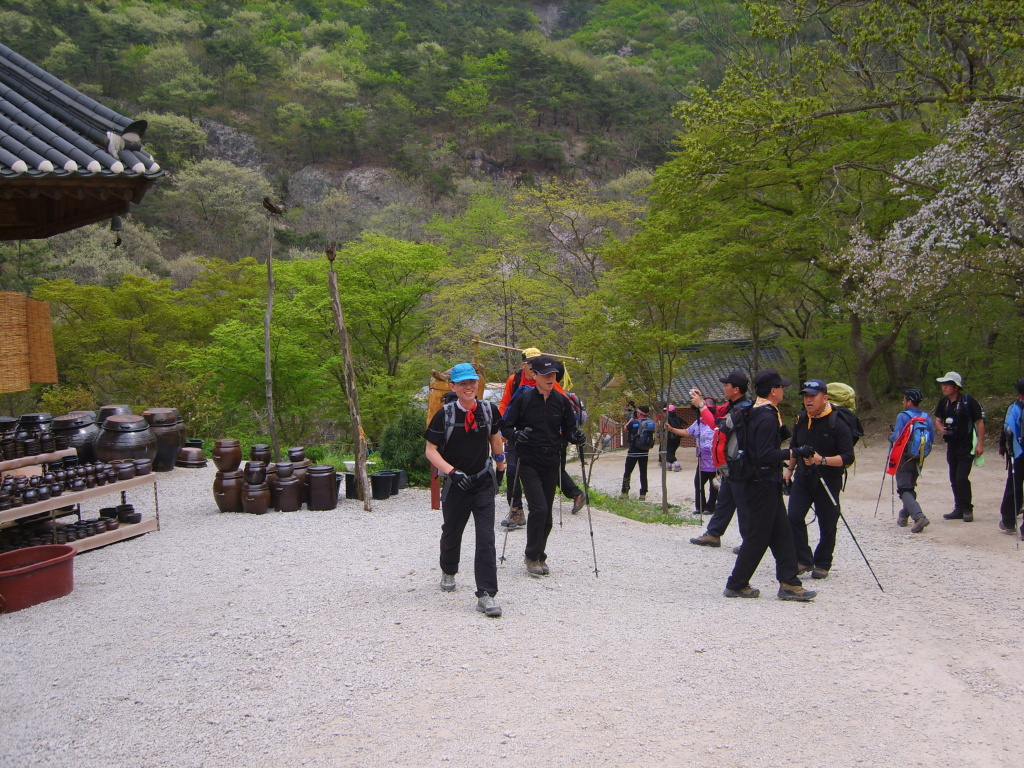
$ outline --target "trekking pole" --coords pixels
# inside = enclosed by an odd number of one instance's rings
[[[818,477],[829,498],[835,507],[845,525],[860,553],[881,591],[884,593],[884,590],[868,559],[859,544],[853,532],[841,510],[837,501],[828,487],[824,479],[819,472]]]
[[[877,518],[877,513],[882,493],[884,489],[884,481],[885,477],[888,472],[884,471],[878,494],[878,497],[876,501],[876,505],[873,516]],[[891,456],[894,444],[891,444],[889,453],[887,455],[886,466],[886,470],[888,469],[889,461],[891,460]]]
[[[505,553],[507,545],[508,536],[511,526],[506,526],[502,551],[499,561],[502,565],[505,561]],[[509,493],[514,496],[516,484],[518,479],[520,464],[518,453],[517,455],[516,470],[514,479]],[[510,514],[511,517],[512,506],[510,500],[509,504]]]
[[[591,510],[589,500],[589,484],[587,480],[586,467],[582,446],[578,446],[579,455],[583,472],[584,491],[588,516],[588,523],[594,563],[594,573],[596,578],[599,574],[596,555],[596,549],[593,530]]]
[[[1010,466],[1011,478],[1013,486],[1014,512],[1014,522],[1016,525],[1018,510],[1019,512],[1017,493],[1017,485],[1015,469],[1015,460],[1013,456],[1013,448],[1011,444],[1007,453]],[[1018,535],[1015,536],[1016,545],[1016,549],[1019,550],[1020,534],[1018,529]]]

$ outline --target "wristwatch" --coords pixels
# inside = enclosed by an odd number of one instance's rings
[[[825,466],[827,466],[827,459],[823,454],[820,461],[820,465]]]

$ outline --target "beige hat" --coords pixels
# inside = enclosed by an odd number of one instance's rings
[[[522,354],[524,360],[540,356],[542,354],[540,350],[533,347],[523,349]]]
[[[951,371],[946,373],[943,377],[937,378],[936,381],[940,383],[954,383],[958,388],[962,388],[962,379],[959,373]]]

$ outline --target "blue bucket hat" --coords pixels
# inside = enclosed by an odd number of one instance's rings
[[[458,383],[470,380],[478,380],[479,376],[471,363],[458,363],[451,369],[450,378],[450,383]]]

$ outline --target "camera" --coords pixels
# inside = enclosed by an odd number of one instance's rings
[[[953,417],[949,417],[945,419],[944,426],[943,440],[946,442],[950,442],[955,440],[957,436],[957,428]]]

